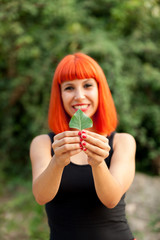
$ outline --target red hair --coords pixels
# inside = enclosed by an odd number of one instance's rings
[[[57,67],[54,75],[53,80],[51,91],[50,102],[49,107],[48,120],[50,129],[56,134],[64,131],[69,130],[69,125],[70,117],[64,110],[62,101],[61,96],[60,84],[65,81],[68,81],[78,79],[82,79],[93,78],[97,81],[98,85],[99,102],[97,110],[93,117],[94,128],[97,133],[109,135],[113,131],[117,128],[117,116],[115,107],[111,93],[105,76],[101,68],[95,60],[88,56],[82,53],[76,53],[72,55],[68,55],[61,60]]]

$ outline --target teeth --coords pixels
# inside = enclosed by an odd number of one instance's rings
[[[75,109],[80,109],[87,108],[89,106],[87,105],[82,105],[80,106],[74,106]]]

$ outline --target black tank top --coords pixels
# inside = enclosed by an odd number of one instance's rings
[[[129,228],[125,215],[125,201],[124,203],[125,193],[122,197],[120,201],[114,209],[110,209],[103,205],[97,196],[95,189],[94,184],[91,167],[90,165],[79,165],[71,163],[65,167],[63,172],[60,186],[57,194],[52,201],[49,202],[45,205],[50,229],[50,240],[130,240],[134,239],[132,234]],[[109,168],[110,163],[113,152],[113,139],[115,132],[113,132],[109,138],[109,143],[111,148],[109,156],[104,160]],[[52,142],[53,142],[54,133],[49,133]],[[52,150],[52,156],[54,153],[52,148]]]

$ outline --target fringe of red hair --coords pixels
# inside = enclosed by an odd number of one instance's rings
[[[61,98],[61,93],[60,84],[65,81],[69,80],[93,78],[97,81],[98,85],[99,97],[99,103],[98,108],[93,118],[94,127],[97,133],[101,134],[110,135],[110,133],[116,129],[118,120],[117,119],[117,115],[116,110],[112,96],[105,76],[101,68],[95,60],[88,56],[82,53],[76,53],[72,55],[68,55],[61,60],[57,67],[54,75],[52,84],[50,100],[48,116],[48,123],[51,130],[56,134],[65,131],[69,130],[69,124],[70,118],[63,108],[63,104]]]

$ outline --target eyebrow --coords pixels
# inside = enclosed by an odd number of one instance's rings
[[[64,86],[72,84],[72,82],[70,82],[66,81],[68,82],[62,82],[64,83],[60,84]]]
[[[73,81],[75,80],[71,81],[63,82],[61,85],[65,86],[74,84]],[[94,79],[90,78],[88,79],[84,79],[83,83],[87,82],[88,81],[92,81]],[[77,78],[77,80],[78,80],[78,79]],[[80,80],[81,80],[81,79],[80,78]]]

